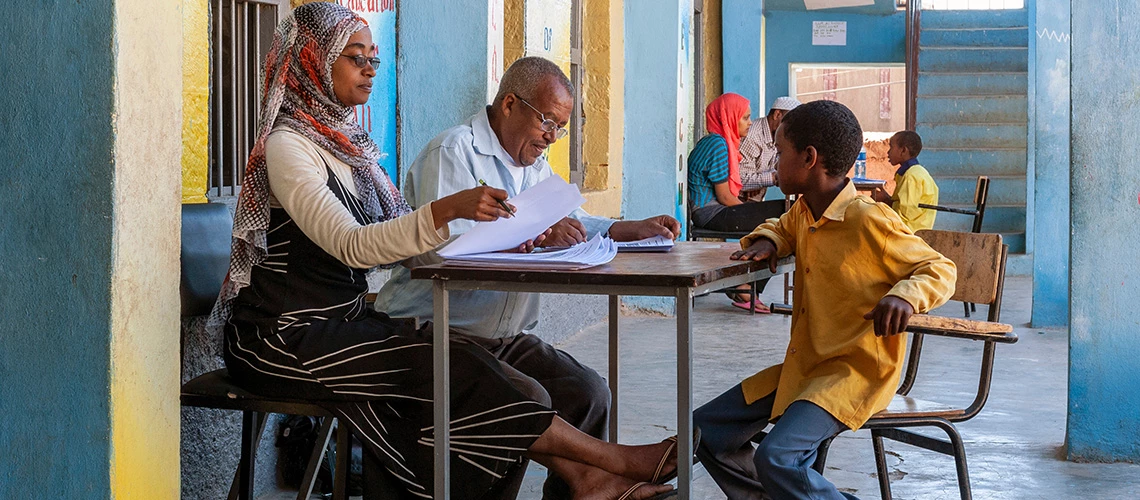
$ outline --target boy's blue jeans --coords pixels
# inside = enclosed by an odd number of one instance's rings
[[[842,432],[846,427],[819,406],[807,401],[795,401],[783,414],[756,448],[749,441],[766,428],[770,419],[775,392],[750,404],[745,404],[742,388],[739,384],[694,411],[694,425],[701,429],[701,438],[696,454],[706,469],[730,500],[771,498],[778,500],[857,499],[851,495],[839,492],[836,487],[812,468],[821,442]]]

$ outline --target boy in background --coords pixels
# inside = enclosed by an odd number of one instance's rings
[[[696,410],[693,422],[702,432],[696,454],[729,499],[839,499],[855,497],[841,492],[811,467],[820,443],[846,429],[858,429],[875,413],[887,407],[898,385],[906,346],[905,328],[911,315],[927,311],[944,303],[953,294],[956,266],[912,233],[893,210],[857,193],[847,176],[863,142],[861,128],[849,108],[832,101],[813,101],[788,112],[776,132],[778,183],[784,192],[802,195],[783,217],[767,221],[740,242],[742,250],[731,255],[734,260],[768,260],[774,273],[777,257],[796,255],[794,302],[790,340],[783,363],[761,371]],[[775,423],[754,450],[750,441],[771,423]]]
[[[875,201],[891,205],[906,225],[913,231],[933,228],[936,214],[936,210],[919,208],[918,204],[938,205],[938,188],[933,179],[925,168],[919,164],[918,157],[922,149],[922,142],[919,135],[912,131],[900,131],[892,136],[889,143],[888,158],[891,164],[898,166],[895,176],[895,192],[889,196],[881,187],[870,194]]]

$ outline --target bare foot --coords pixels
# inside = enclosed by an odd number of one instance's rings
[[[652,481],[663,456],[668,450],[669,454],[664,465],[661,470],[661,477],[677,469],[677,450],[675,445],[669,441],[663,441],[658,443],[648,445],[628,446],[629,452],[625,470],[621,474],[622,476],[640,481]]]
[[[573,491],[573,499],[578,500],[615,500],[628,491],[639,482],[607,472],[599,468],[584,466],[584,468],[570,485]],[[671,485],[640,484],[627,499],[630,500],[643,500],[674,489]]]

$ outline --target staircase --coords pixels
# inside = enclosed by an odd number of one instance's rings
[[[1028,34],[1026,10],[956,11],[923,10],[919,40],[916,128],[923,141],[922,162],[940,187],[940,205],[973,209],[973,197],[977,175],[987,175],[992,179],[982,231],[1001,233],[1010,250],[1010,274],[1031,273],[1031,259],[1026,255],[1026,176],[1028,129]],[[941,212],[936,219],[936,229],[970,231],[971,217]]]

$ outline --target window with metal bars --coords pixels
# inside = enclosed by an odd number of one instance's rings
[[[276,25],[290,10],[289,0],[210,0],[210,102],[209,163],[207,196],[211,199],[234,197],[239,193],[244,167],[254,140],[260,102],[259,77],[264,58],[270,47]]]

